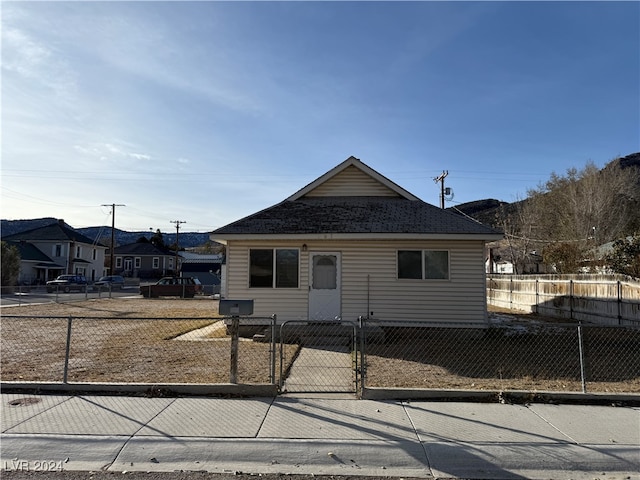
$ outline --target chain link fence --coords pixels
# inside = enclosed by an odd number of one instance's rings
[[[3,382],[48,382],[149,383],[157,384],[170,383],[205,384],[231,383],[254,384],[276,384],[273,369],[275,349],[271,342],[256,342],[249,338],[236,337],[237,362],[233,363],[230,354],[234,337],[229,331],[229,318],[186,318],[158,319],[148,318],[42,317],[3,315],[1,321],[1,378]],[[273,320],[252,318],[251,322],[262,320],[267,325]]]
[[[62,285],[49,286],[41,285],[18,285],[7,287],[0,287],[0,298],[3,306],[20,305],[39,303],[60,303],[77,302],[95,299],[124,297],[141,295],[145,289],[149,289],[149,283],[140,284],[132,281],[123,286],[110,284],[98,285],[93,284],[68,286]],[[199,298],[205,297],[214,298],[219,298],[220,285],[198,285],[194,297]],[[192,292],[183,292],[172,295],[183,297],[190,297]]]
[[[405,323],[400,327],[392,326],[387,323],[365,320],[365,387],[381,387],[510,391],[530,391],[640,393],[640,328],[629,326],[604,326],[558,323],[496,323],[487,328],[462,324],[443,324]]]
[[[404,322],[400,325],[364,318],[356,322],[286,322],[276,326],[276,318],[239,318],[234,329],[234,318],[129,318],[43,317],[4,314],[1,319],[1,381],[8,382],[203,384],[272,384],[287,392],[361,392],[363,387],[450,390],[612,393],[640,393],[640,328],[633,326],[604,326],[573,323],[494,321],[489,328],[470,324],[432,324],[421,322]]]

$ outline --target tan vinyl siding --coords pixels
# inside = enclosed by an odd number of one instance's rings
[[[307,281],[308,275],[307,256],[304,252],[300,251],[300,271],[298,288],[249,288],[249,248],[301,248],[301,242],[229,242],[227,249],[227,299],[254,299],[254,317],[270,316],[277,313],[278,320],[307,319]]]
[[[314,197],[345,196],[373,196],[396,197],[399,195],[389,188],[353,166],[350,166],[332,178],[323,183],[316,188],[306,194],[306,196]]]
[[[254,298],[254,316],[269,316],[275,313],[280,321],[307,318],[309,277],[308,264],[309,253],[314,251],[341,252],[342,268],[342,319],[355,321],[360,316],[370,314],[377,319],[396,322],[421,320],[439,322],[486,322],[486,308],[484,260],[484,243],[480,241],[307,241],[307,252],[301,250],[304,242],[264,241],[259,242],[233,241],[228,244],[227,268],[228,274],[228,297],[239,299]],[[248,288],[248,248],[300,248],[300,286],[295,289],[264,289]],[[450,280],[417,280],[397,279],[396,266],[398,249],[419,249],[448,250],[450,262]]]

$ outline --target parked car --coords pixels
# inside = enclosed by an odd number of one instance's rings
[[[111,275],[109,276],[104,276],[100,278],[93,284],[93,290],[109,290],[123,289],[125,282],[124,277],[117,275]]]
[[[196,283],[195,279],[191,277],[164,277],[157,282],[156,284],[140,286],[140,293],[146,298],[154,298],[162,296],[178,296],[184,298],[192,298],[201,291],[202,286]]]
[[[60,275],[54,280],[46,282],[46,289],[48,293],[58,292],[60,291],[67,293],[72,290],[83,291],[86,289],[87,281],[83,275],[73,275],[69,274],[67,275]]]

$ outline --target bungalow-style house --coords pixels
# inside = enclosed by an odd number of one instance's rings
[[[277,315],[278,321],[299,320],[321,321],[339,319],[355,321],[360,316],[369,316],[384,322],[397,322],[418,320],[444,322],[486,322],[485,267],[485,243],[502,237],[501,233],[474,221],[426,203],[355,158],[351,157],[278,204],[213,231],[209,238],[226,245],[226,261],[222,290],[227,299],[253,299],[254,305],[253,316]]]
[[[17,246],[21,256],[21,267],[18,281],[23,284],[41,284],[62,274],[76,274],[83,275],[90,281],[94,281],[105,274],[105,252],[107,247],[98,243],[74,230],[62,220],[48,225],[4,237],[1,239]]]
[[[157,246],[149,242],[136,242],[130,244],[119,246],[114,249],[114,274],[118,274],[127,277],[152,278],[158,278],[169,275],[173,275],[175,270],[176,257],[175,252],[168,249]]]

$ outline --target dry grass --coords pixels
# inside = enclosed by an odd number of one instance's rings
[[[73,303],[17,307],[4,310],[1,325],[1,377],[3,381],[62,381],[63,375],[68,316],[73,316],[68,382],[208,383],[225,383],[229,381],[230,365],[230,339],[226,334],[226,329],[214,328],[215,334],[207,330],[220,323],[217,308],[218,302],[206,299],[188,300],[164,299],[102,299]],[[238,383],[269,383],[270,344],[241,341],[239,348]],[[287,357],[292,359],[296,346],[286,346],[289,350]],[[7,315],[19,315],[24,318],[8,318]],[[36,318],[41,316],[51,317],[46,319]]]
[[[580,353],[576,327],[561,326],[556,322],[528,327],[526,321],[516,329],[492,329],[488,331],[463,328],[385,328],[384,341],[372,342],[367,349],[367,385],[373,387],[431,388],[491,390],[557,391],[576,392],[582,391]],[[586,391],[595,392],[640,393],[640,331],[636,329],[585,327],[583,333],[584,368],[587,380]]]

